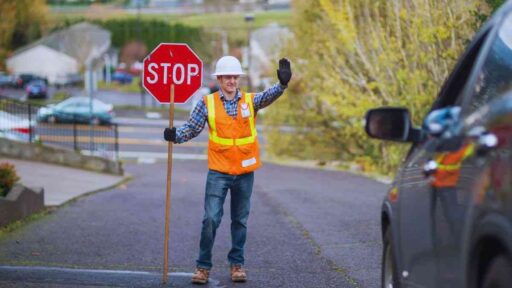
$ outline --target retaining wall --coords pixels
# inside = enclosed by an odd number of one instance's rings
[[[56,164],[93,171],[118,175],[123,175],[122,163],[113,161],[100,157],[83,155],[72,150],[68,150],[61,148],[31,143],[27,143],[9,140],[4,138],[0,138],[0,156],[40,162]]]
[[[43,188],[28,188],[22,185],[15,185],[5,197],[0,197],[0,227],[4,226],[15,221],[22,219],[34,213],[41,211],[44,207],[44,192]]]

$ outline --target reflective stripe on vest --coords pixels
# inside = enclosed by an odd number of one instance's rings
[[[474,144],[470,143],[463,146],[458,150],[450,152],[445,152],[440,154],[436,159],[438,166],[437,171],[433,175],[432,186],[438,188],[446,188],[453,187],[457,186],[460,176],[463,161],[474,153]]]
[[[245,93],[245,103],[247,103],[249,107],[251,114],[249,118],[250,129],[251,131],[251,136],[246,137],[242,138],[234,138],[236,139],[228,138],[223,138],[218,136],[217,134],[215,118],[215,112],[214,95],[216,94],[211,94],[207,96],[207,104],[208,120],[211,130],[209,134],[209,139],[213,142],[222,145],[228,146],[237,145],[237,146],[242,145],[254,143],[256,139],[257,133],[254,117],[255,116],[253,104],[250,93]]]
[[[444,154],[446,153],[441,154],[436,161],[438,164],[438,170],[449,171],[451,171],[460,170],[463,159],[464,160],[468,157],[472,155],[474,151],[474,145],[472,144],[468,144],[467,146],[463,147],[463,152],[459,157],[455,157],[455,159],[451,159],[451,160],[456,163],[442,163],[449,154]],[[458,151],[453,153],[454,154],[462,152],[462,151]]]

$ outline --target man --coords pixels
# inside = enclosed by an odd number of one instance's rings
[[[223,212],[223,205],[229,189],[231,193],[231,227],[232,247],[228,255],[228,260],[230,264],[231,279],[235,282],[245,282],[247,278],[244,268],[244,249],[254,176],[254,171],[261,166],[256,127],[256,115],[258,111],[274,102],[284,91],[292,75],[289,61],[284,58],[279,61],[279,68],[276,72],[280,82],[261,93],[245,93],[238,89],[240,76],[244,75],[239,61],[235,57],[225,56],[217,60],[215,74],[220,87],[219,91],[203,97],[196,105],[188,121],[181,127],[177,129],[173,127],[164,129],[164,139],[176,143],[183,143],[197,136],[202,131],[207,121],[209,126],[208,165],[209,170],[207,178],[199,256],[196,262],[196,270],[192,278],[192,282],[198,284],[204,284],[208,282],[209,272],[212,266],[212,250],[217,229],[220,225]]]

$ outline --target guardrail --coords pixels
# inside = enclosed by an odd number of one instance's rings
[[[104,157],[115,161],[119,161],[119,137],[117,124],[100,125],[84,124],[82,119],[70,117],[68,123],[45,123],[36,121],[37,111],[44,106],[21,102],[10,99],[0,99],[0,137],[7,138],[11,140],[33,143],[39,143],[71,149],[89,155]]]

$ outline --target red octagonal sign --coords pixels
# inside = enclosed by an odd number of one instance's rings
[[[184,103],[202,86],[202,62],[187,44],[177,43],[161,43],[144,59],[143,76],[143,86],[149,93],[161,103],[171,103],[170,90],[171,85],[174,85],[175,96],[174,103]]]

